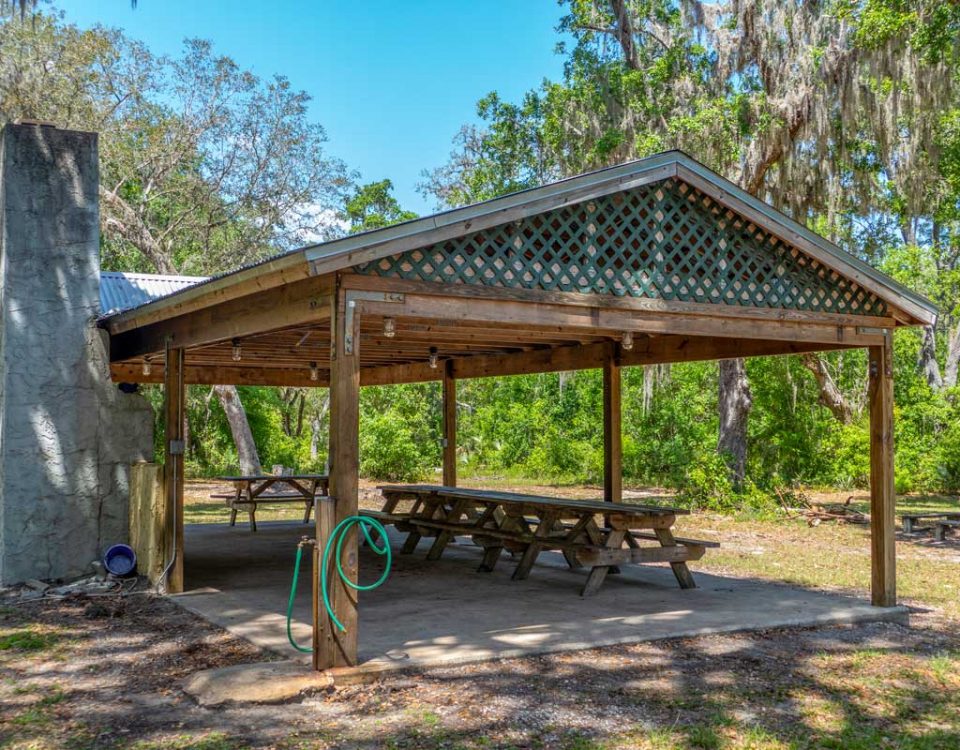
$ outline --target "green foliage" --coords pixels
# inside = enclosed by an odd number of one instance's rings
[[[942,314],[930,346],[944,380],[960,334],[960,99],[955,91],[960,5],[924,0],[840,0],[830,3],[755,3],[727,16],[670,0],[625,0],[634,33],[618,37],[619,20],[601,0],[568,0],[561,28],[571,39],[561,80],[545,82],[513,103],[492,91],[477,103],[478,124],[462,128],[449,163],[427,174],[423,189],[446,207],[486,199],[572,174],[679,146],[937,302]],[[187,41],[180,56],[161,59],[114,29],[79,30],[45,7],[28,23],[0,19],[0,118],[24,116],[100,132],[105,269],[218,272],[336,229],[320,225],[336,214],[356,233],[415,218],[397,203],[389,179],[353,186],[344,164],[323,154],[324,132],[307,118],[307,97],[281,77],[261,80],[200,40]],[[865,486],[869,477],[865,355],[851,350],[823,358],[853,417],[844,424],[822,405],[817,384],[799,357],[761,358],[747,363],[753,402],[748,435],[748,480],[735,492],[717,454],[717,364],[704,362],[623,371],[623,465],[626,482],[678,488],[685,503],[717,510],[773,508],[775,492],[797,485]],[[600,482],[602,475],[601,381],[596,371],[463,381],[458,388],[458,461],[473,469],[557,482]],[[960,492],[960,388],[932,386],[918,365],[924,341],[919,331],[901,331],[895,338],[897,490]],[[435,383],[364,389],[360,407],[362,472],[378,479],[399,481],[424,477],[441,463],[439,389]],[[307,471],[324,467],[329,424],[325,389],[244,388],[238,389],[264,468],[279,464]],[[188,391],[188,471],[202,476],[237,471],[237,453],[222,406],[209,387],[196,386]],[[269,158],[262,160],[255,144],[270,142]],[[159,388],[144,391],[158,408]],[[156,446],[163,446],[159,407]]]
[[[415,213],[403,210],[392,193],[393,186],[389,178],[376,182],[368,183],[357,187],[352,195],[346,200],[344,214],[350,225],[350,232],[358,232],[376,229],[417,218]]]
[[[27,628],[8,633],[0,636],[0,651],[10,650],[28,652],[45,651],[60,640],[55,634],[42,632]]]
[[[379,415],[366,422],[360,436],[361,471],[366,476],[389,481],[413,481],[421,478],[424,472],[424,458],[413,438],[412,431],[397,414],[393,412]]]

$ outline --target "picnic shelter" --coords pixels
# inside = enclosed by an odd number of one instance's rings
[[[296,250],[193,285],[98,321],[110,337],[110,372],[115,382],[164,384],[166,426],[164,471],[178,553],[169,578],[173,592],[183,587],[183,420],[186,384],[219,384],[324,387],[330,388],[329,505],[316,514],[317,538],[322,540],[334,523],[358,513],[359,393],[363,386],[439,380],[443,396],[443,478],[441,487],[426,490],[456,503],[456,389],[462,379],[597,368],[603,370],[604,501],[621,503],[621,368],[633,366],[859,348],[869,351],[870,468],[872,603],[881,607],[895,604],[892,335],[899,326],[932,325],[937,313],[931,303],[679,152],[669,152],[458,209]],[[343,587],[334,592],[333,608],[346,630],[339,633],[314,606],[316,668],[355,664],[357,652],[357,594]],[[615,523],[608,523],[607,557],[590,548],[604,570],[629,557]],[[359,541],[355,532],[342,547],[341,566],[356,579]]]

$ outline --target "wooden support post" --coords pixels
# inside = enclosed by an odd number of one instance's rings
[[[604,501],[618,503],[622,501],[622,452],[621,401],[621,372],[619,363],[613,351],[604,362],[603,369],[603,429],[604,451]]]
[[[336,502],[330,497],[318,498],[315,519],[317,531],[317,541],[314,547],[313,604],[314,619],[313,636],[313,668],[319,671],[337,664],[338,643],[334,625],[330,619],[325,607],[320,589],[322,557],[326,543],[336,524]],[[327,578],[338,576],[332,554],[327,567]]]
[[[456,486],[457,482],[456,452],[457,440],[456,390],[456,382],[453,375],[453,361],[447,360],[444,364],[444,371],[442,385],[443,419],[443,474],[442,483],[446,486]]]
[[[893,387],[892,342],[889,337],[886,345],[869,347],[869,390],[868,394],[870,418],[871,557],[872,571],[871,582],[872,604],[876,606],[896,606],[895,547],[895,516],[893,422]]]
[[[164,479],[168,513],[168,528],[172,534],[174,563],[169,572],[166,588],[169,593],[182,593],[184,586],[184,537],[183,500],[185,386],[184,381],[184,349],[168,347],[165,352],[164,411],[165,422],[164,463]]]
[[[359,448],[358,444],[360,375],[359,340],[359,311],[343,289],[337,289],[331,323],[330,418],[330,494],[335,504],[335,524],[356,513],[358,509]],[[346,630],[334,632],[330,629],[335,645],[332,654],[324,652],[323,658],[314,662],[317,670],[336,666],[356,665],[358,648],[357,592],[341,582],[338,575],[331,578],[328,574],[333,609]],[[358,573],[358,537],[355,526],[342,544],[341,566],[345,574],[356,582]],[[328,532],[317,513],[317,542],[322,551]]]

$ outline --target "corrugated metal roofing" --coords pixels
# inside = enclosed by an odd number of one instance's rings
[[[173,294],[193,285],[207,281],[208,277],[179,276],[135,273],[109,272],[102,272],[100,276],[100,302],[102,315],[110,315],[134,308],[168,295]]]

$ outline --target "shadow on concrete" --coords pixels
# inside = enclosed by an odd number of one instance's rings
[[[878,609],[859,599],[773,583],[696,573],[699,589],[679,590],[668,566],[628,566],[620,575],[610,576],[598,594],[585,600],[579,594],[586,572],[570,570],[558,553],[544,553],[527,581],[513,581],[511,560],[504,558],[493,573],[477,573],[482,551],[465,538],[449,546],[440,562],[426,561],[427,540],[411,555],[398,555],[398,537],[393,537],[394,568],[382,588],[360,594],[360,662],[401,667],[443,665],[740,630],[864,621],[904,616],[903,608]],[[186,528],[186,593],[175,598],[188,609],[265,649],[308,662],[309,657],[295,653],[286,640],[285,615],[297,542],[309,527],[292,522],[264,523],[257,533],[221,525],[193,525]],[[309,644],[311,632],[309,565],[305,565],[294,613],[293,633],[299,642]],[[380,577],[384,562],[370,550],[361,549],[361,581],[365,583]]]

